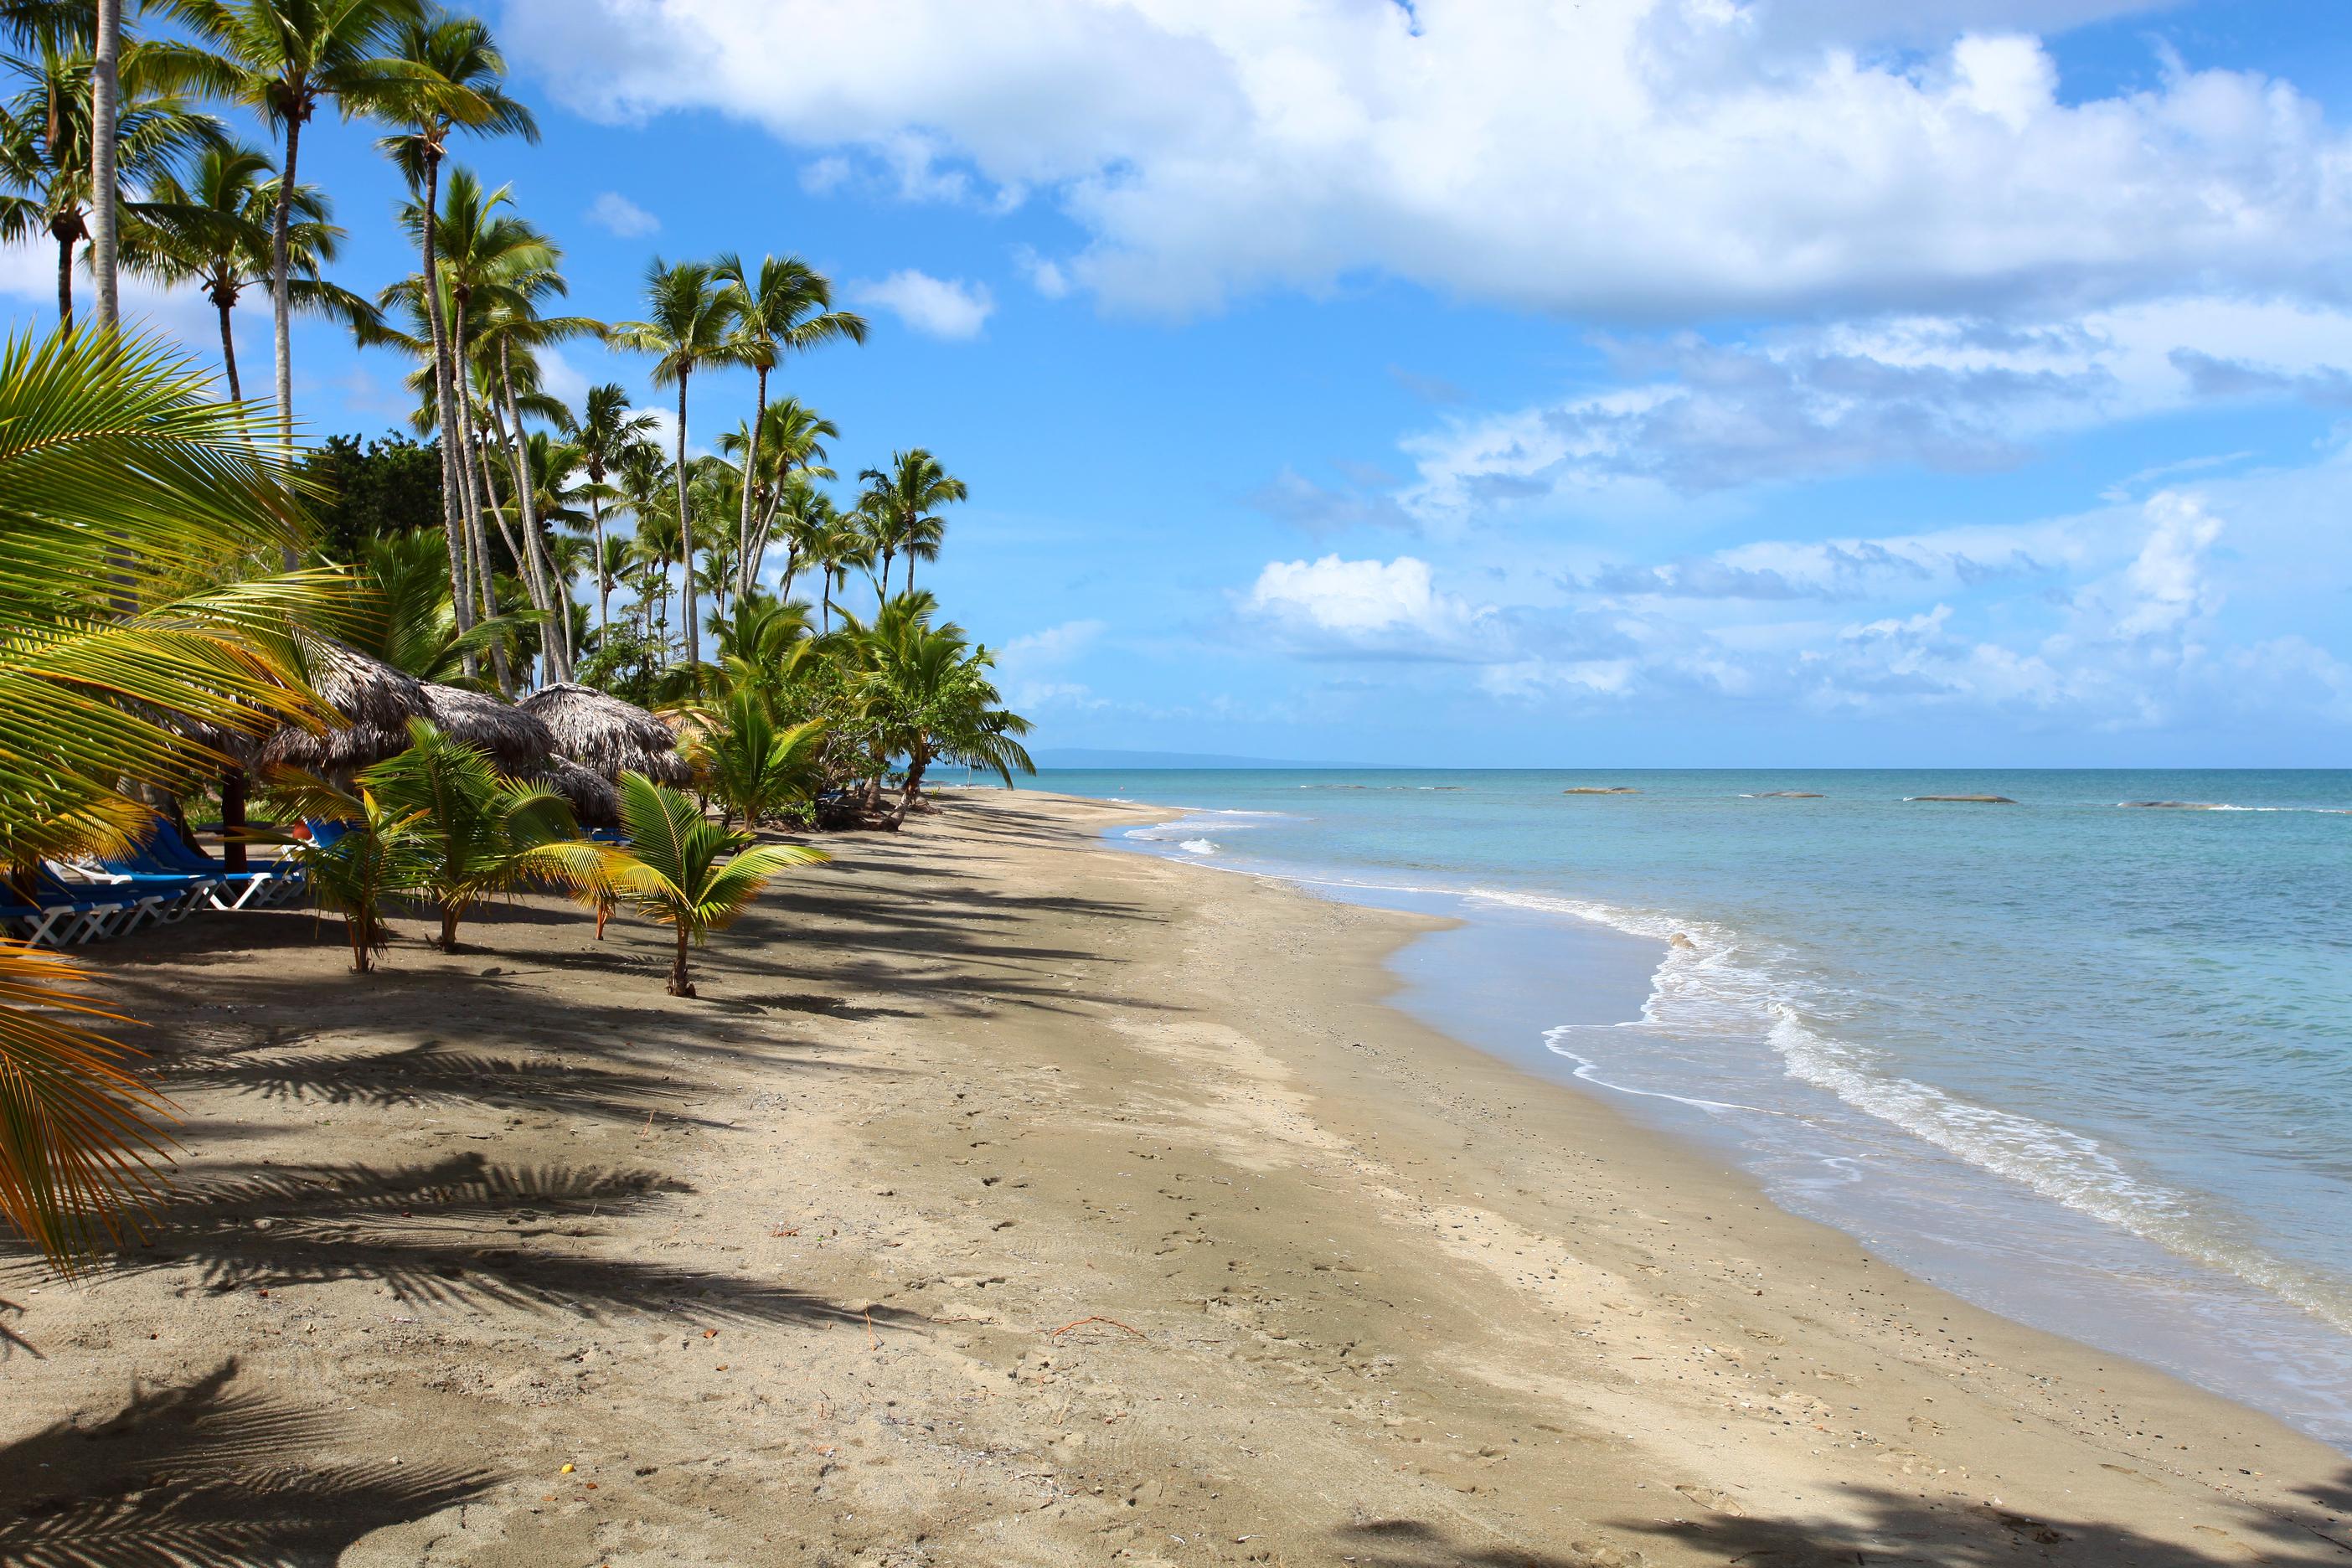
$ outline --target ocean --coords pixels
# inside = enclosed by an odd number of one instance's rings
[[[1608,1097],[1636,1117],[1709,1145],[1756,1176],[1779,1205],[1844,1229],[1892,1262],[2004,1314],[2156,1364],[2352,1449],[2352,772],[1046,771],[1038,787],[1174,807],[1165,824],[1113,833],[1123,847],[1465,921],[1400,953],[1403,1006],[1470,1043]],[[2000,795],[2010,805],[1921,801],[1933,795]]]

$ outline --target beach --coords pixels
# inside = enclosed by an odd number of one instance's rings
[[[1775,1209],[1752,1182],[1572,1086],[1531,1076],[1391,1006],[1392,955],[1435,922],[1104,847],[1104,830],[1166,814],[1030,792],[949,794],[903,833],[830,836],[833,864],[786,879],[697,959],[698,1000],[663,995],[667,934],[534,899],[487,910],[454,956],[404,941],[376,976],[350,975],[340,932],[296,911],[191,921],[103,958],[183,1118],[177,1181],[146,1247],[71,1285],[13,1262],[5,1276],[0,1560],[12,1563],[2340,1563],[2352,1554],[2352,1466],[2334,1448],[2133,1362],[2008,1322],[1904,1275],[1839,1232]]]

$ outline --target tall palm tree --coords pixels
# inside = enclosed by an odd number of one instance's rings
[[[619,464],[624,448],[648,441],[658,425],[652,415],[630,411],[625,388],[615,383],[591,387],[585,397],[574,437],[581,449],[581,465],[590,480],[586,494],[591,510],[597,558],[601,563],[608,558],[604,525],[604,506],[610,494],[606,481]],[[610,573],[600,573],[598,622],[600,631],[609,623]]]
[[[205,148],[184,179],[167,174],[153,184],[121,253],[126,269],[197,285],[217,310],[226,379],[231,402],[243,400],[230,318],[247,288],[268,282],[276,185],[267,155],[254,149],[225,144]],[[377,317],[366,300],[320,277],[324,265],[336,258],[344,231],[331,224],[328,198],[315,186],[306,186],[293,198],[296,219],[289,236],[292,268],[289,293],[295,310],[337,320],[362,332]]]
[[[866,487],[859,504],[874,516],[882,546],[886,590],[890,555],[903,551],[908,562],[907,589],[914,588],[914,563],[919,554],[926,560],[937,560],[945,522],[936,514],[942,506],[969,500],[967,484],[949,475],[929,451],[919,447],[893,453],[889,469],[867,468],[859,475]]]
[[[756,373],[757,393],[747,452],[759,453],[766,421],[769,376],[787,353],[802,353],[825,342],[843,340],[862,344],[868,330],[866,321],[856,313],[832,310],[829,281],[797,257],[765,256],[755,276],[747,273],[740,256],[728,252],[716,264],[717,274],[727,286],[736,321],[732,358]],[[755,492],[748,458],[738,534],[739,593],[750,591],[757,568],[753,546]]]
[[[299,181],[298,161],[302,130],[322,102],[331,100],[347,119],[389,108],[410,79],[406,64],[387,55],[400,26],[422,15],[422,0],[173,0],[173,10],[197,37],[218,52],[215,84],[224,95],[256,110],[281,136],[279,198],[273,220],[271,279],[276,360],[276,389],[281,444],[289,453],[293,446],[292,374],[290,348],[293,198]]]
[[[90,79],[95,68],[87,40],[66,32],[44,39],[37,52],[11,62],[27,84],[0,110],[0,237],[16,242],[45,233],[58,247],[58,294],[60,322],[70,327],[74,318],[72,279],[77,247],[90,238],[92,142]],[[178,56],[153,44],[138,44],[127,50],[121,63],[115,129],[117,181],[150,182],[170,174],[184,157],[224,138],[220,124],[184,91],[184,77]],[[136,211],[136,204],[122,204],[117,190],[118,210]]]
[[[740,569],[743,583],[755,588],[782,500],[797,479],[835,478],[833,470],[824,466],[826,440],[839,437],[839,427],[797,399],[786,395],[768,408],[753,457],[751,437],[743,426],[720,437],[720,452],[746,462],[753,494],[750,554]]]
[[[615,324],[609,336],[617,346],[657,355],[652,379],[656,385],[676,384],[678,397],[674,462],[681,548],[688,569],[684,574],[686,658],[691,673],[700,663],[696,587],[692,565],[695,550],[688,498],[688,470],[686,456],[689,379],[698,368],[732,363],[737,350],[732,338],[733,303],[712,265],[690,261],[669,264],[656,256],[644,279],[648,319]]]
[[[394,36],[393,53],[407,69],[385,95],[384,113],[406,128],[379,142],[420,195],[416,232],[421,256],[420,279],[436,278],[440,168],[452,131],[483,134],[514,134],[534,142],[540,132],[530,111],[503,91],[505,63],[487,26],[477,19],[457,17],[437,8],[402,21]],[[456,427],[458,388],[448,323],[439,289],[424,290],[438,422],[445,431]],[[460,455],[446,438],[441,444],[445,532],[457,581],[464,579],[459,554],[465,538]],[[460,596],[460,620],[470,621],[472,610]]]

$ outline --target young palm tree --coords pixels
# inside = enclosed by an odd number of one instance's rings
[[[399,24],[392,49],[406,70],[385,92],[384,113],[408,128],[380,142],[418,193],[416,234],[421,256],[420,279],[436,279],[440,169],[452,131],[486,134],[515,134],[535,142],[539,131],[530,111],[503,91],[505,63],[487,26],[477,19],[454,16],[438,8]],[[422,289],[430,346],[433,384],[438,424],[444,431],[456,428],[458,388],[447,318],[440,289]],[[460,455],[446,438],[442,443],[444,531],[451,555],[453,581],[463,583],[466,511],[461,500]],[[461,595],[457,600],[461,626],[471,624],[472,605]]]
[[[0,346],[0,868],[29,868],[44,858],[122,849],[155,820],[136,792],[187,793],[223,768],[224,753],[191,737],[202,732],[256,741],[287,722],[322,727],[304,685],[289,617],[317,616],[332,604],[320,577],[257,578],[189,589],[198,563],[245,564],[304,542],[308,524],[288,466],[249,441],[240,410],[205,401],[210,375],[152,342],[58,331],[40,341],[14,337]],[[122,1228],[150,1186],[159,1100],[129,1074],[130,1051],[93,1036],[74,1020],[99,1015],[58,988],[72,972],[13,942],[0,942],[0,1216],[55,1261],[67,1265]]]
[[[91,237],[89,220],[95,195],[90,183],[94,141],[90,83],[94,67],[87,40],[68,32],[46,39],[37,55],[14,62],[28,84],[0,109],[0,237],[14,243],[45,233],[58,247],[58,294],[60,323],[70,327],[74,318],[72,282],[76,248]],[[120,68],[121,89],[115,123],[117,180],[148,183],[171,173],[181,159],[223,138],[219,123],[182,90],[184,78],[176,58],[152,45],[136,45],[127,51]],[[116,191],[117,208],[136,215],[136,203],[124,204]]]
[[[271,796],[281,807],[337,823],[341,830],[331,841],[298,843],[289,852],[305,870],[307,884],[319,909],[342,916],[354,973],[372,973],[376,956],[389,948],[391,933],[381,914],[387,900],[423,887],[433,873],[436,860],[425,833],[425,812],[387,808],[369,788],[349,795],[310,778],[292,779],[281,773],[271,781]]]
[[[267,282],[270,262],[271,216],[278,198],[268,157],[257,150],[225,144],[204,149],[184,179],[168,174],[155,181],[121,251],[125,268],[175,282],[194,282],[216,309],[225,371],[230,401],[242,401],[231,315],[247,288]],[[341,321],[362,334],[376,321],[376,310],[359,295],[320,279],[323,265],[335,259],[344,231],[331,224],[328,199],[316,186],[306,186],[295,195],[289,252],[295,276],[289,284],[293,310]]]
[[[765,256],[756,275],[748,275],[740,257],[729,252],[718,260],[716,271],[728,289],[736,322],[732,359],[755,371],[758,393],[745,451],[754,456],[761,450],[766,422],[769,376],[787,353],[803,353],[824,342],[844,340],[862,344],[866,335],[867,322],[856,313],[832,310],[829,280],[796,257]],[[746,482],[741,499],[737,552],[741,570],[736,591],[748,592],[753,584],[758,564],[754,545],[755,485]],[[746,481],[751,478],[755,464],[746,456]]]
[[[745,826],[754,828],[792,803],[811,797],[826,728],[821,718],[789,726],[779,725],[767,702],[754,690],[732,692],[719,717],[719,723],[699,742],[691,760],[722,809],[721,826],[729,826],[739,814]]]
[[[503,616],[458,627],[444,548],[436,530],[423,530],[367,541],[360,563],[362,581],[370,593],[368,616],[346,627],[343,639],[353,647],[421,680],[472,688],[481,685],[473,673],[478,655],[497,641],[513,642],[522,627],[517,616]]]
[[[726,829],[710,823],[691,799],[632,771],[620,776],[621,815],[628,847],[593,845],[573,851],[593,882],[589,896],[604,895],[675,930],[676,946],[667,989],[674,997],[696,995],[688,967],[689,946],[705,942],[709,932],[727,928],[775,875],[789,868],[820,863],[828,858],[823,852],[799,846],[754,845],[751,833]]]
[[[737,351],[730,336],[734,307],[712,266],[694,261],[667,264],[657,256],[651,263],[644,282],[649,319],[615,324],[609,336],[617,346],[658,355],[653,373],[655,385],[677,385],[678,398],[674,466],[682,552],[689,569],[684,574],[686,658],[691,679],[698,679],[699,645],[696,586],[691,567],[695,548],[688,496],[688,468],[686,456],[689,380],[695,369],[731,363]]]
[[[224,95],[255,109],[281,136],[279,196],[273,220],[271,279],[276,360],[276,389],[281,444],[289,453],[293,446],[292,371],[290,348],[293,204],[301,133],[321,102],[332,100],[347,119],[393,107],[409,79],[404,64],[388,56],[399,27],[422,14],[421,0],[173,0],[173,10],[197,37],[218,52],[214,84]]]
[[[903,551],[908,561],[907,589],[913,591],[915,559],[937,560],[945,523],[936,514],[942,506],[969,500],[966,483],[949,475],[929,451],[919,448],[893,453],[889,469],[867,468],[859,475],[866,488],[859,504],[874,517],[882,549],[885,592],[891,555]]]
[[[887,826],[898,831],[917,797],[929,765],[941,757],[968,760],[992,767],[1010,785],[1012,767],[1034,772],[1017,737],[1028,731],[1027,722],[1000,708],[1000,693],[987,676],[994,661],[985,647],[973,647],[955,625],[930,626],[927,600],[908,595],[880,615],[866,639],[870,665],[858,688],[861,714],[872,727],[882,752],[906,758],[905,790]]]
[[[581,465],[589,481],[585,493],[591,509],[597,562],[604,563],[613,560],[604,531],[604,504],[617,494],[607,486],[626,448],[648,443],[658,424],[651,415],[630,411],[625,389],[618,384],[605,384],[589,388],[573,437],[581,451]],[[603,569],[599,584],[598,623],[600,631],[609,623],[609,597],[614,573]]]
[[[413,815],[429,862],[426,875],[413,885],[437,901],[441,915],[439,945],[454,952],[460,921],[477,902],[532,881],[575,882],[581,864],[563,850],[578,839],[569,804],[546,787],[501,778],[486,753],[449,737],[425,720],[412,720],[409,747],[368,769],[362,778],[390,812]]]

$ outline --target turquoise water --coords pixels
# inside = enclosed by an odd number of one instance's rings
[[[1905,1266],[2013,1315],[2154,1362],[2352,1447],[2352,773],[2338,772],[1181,772],[1046,773],[1041,787],[1186,808],[1169,824],[1120,836],[1129,846],[1234,870],[1285,876],[1350,898],[1443,908],[1470,922],[1403,955],[1409,1005],[1487,1047],[1620,1099],[1630,1110],[1718,1144],[1790,1207],[1842,1226]],[[1597,1005],[1591,944],[1605,932],[1620,964],[1656,965],[1644,998]],[[2011,795],[2016,805],[1937,804],[1906,798],[1950,793]],[[2137,801],[2192,802],[2225,809],[2124,808]],[[1629,786],[1639,794],[1567,795],[1573,785]]]

